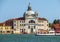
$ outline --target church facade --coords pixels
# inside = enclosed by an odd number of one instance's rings
[[[38,17],[38,13],[37,12],[32,10],[31,5],[29,3],[28,8],[26,12],[24,12],[23,17],[17,18],[13,20],[13,29],[14,31],[12,32],[21,34],[24,33],[29,33],[27,34],[40,32],[43,33],[47,33],[50,28],[49,27],[49,23],[47,19]]]

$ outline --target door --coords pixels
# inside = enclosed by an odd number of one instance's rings
[[[31,33],[33,33],[33,28],[31,28]]]

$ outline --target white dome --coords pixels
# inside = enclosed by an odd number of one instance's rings
[[[33,11],[26,11],[26,14],[32,15],[30,14],[35,14],[35,12]]]

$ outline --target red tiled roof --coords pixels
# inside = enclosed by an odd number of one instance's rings
[[[21,18],[16,18],[13,20],[25,20],[25,18],[23,17],[19,17]]]
[[[23,17],[19,17],[21,18],[10,19],[2,23],[0,23],[0,26],[3,26],[4,23],[6,26],[13,26],[13,20],[25,20],[25,18]]]
[[[42,18],[37,18],[40,20],[46,20],[48,19]]]
[[[10,19],[2,23],[0,23],[0,27],[1,26],[5,23],[6,26],[13,26],[13,20],[25,20],[25,18],[23,17],[19,17],[21,18]],[[40,20],[47,20],[44,18],[37,18]]]
[[[60,24],[56,23],[58,24],[52,24],[52,28],[54,28],[56,33],[60,33]]]
[[[13,29],[13,19],[10,19],[2,23],[0,23],[0,26],[3,26],[5,23],[5,26],[12,26]]]
[[[55,29],[60,28],[60,24],[53,24],[52,27],[55,28]]]
[[[0,23],[0,26],[3,26],[3,23]]]
[[[11,20],[7,20],[5,23],[6,26],[13,26],[13,19],[9,19]]]

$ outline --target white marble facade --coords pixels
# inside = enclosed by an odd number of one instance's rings
[[[38,13],[33,11],[32,10],[30,3],[26,12],[25,11],[23,17],[17,18],[13,20],[13,23],[14,33],[26,33],[31,34],[29,33],[34,33],[38,32],[39,29],[48,30],[49,29],[48,24],[49,24],[47,20],[44,18],[40,18],[38,17]]]

